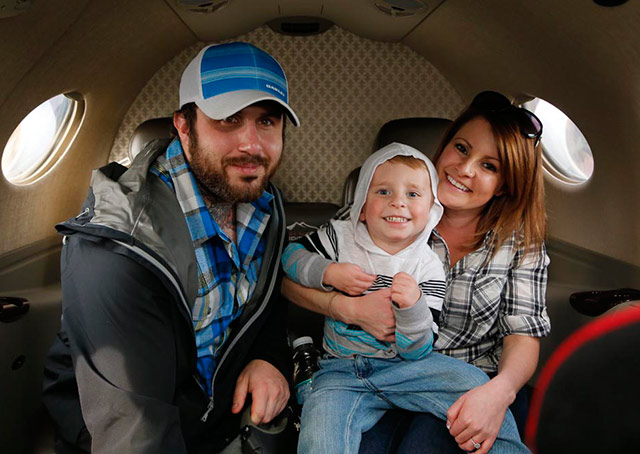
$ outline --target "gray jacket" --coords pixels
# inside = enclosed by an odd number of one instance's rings
[[[195,338],[191,317],[191,309],[198,292],[198,275],[194,249],[183,213],[173,192],[158,178],[148,171],[158,155],[165,151],[170,142],[164,140],[151,143],[136,158],[128,170],[114,163],[94,172],[89,193],[81,214],[55,227],[65,238],[61,261],[62,268],[63,314],[60,333],[47,359],[43,400],[56,425],[58,437],[58,452],[71,452],[71,446],[87,449],[89,440],[93,451],[146,453],[217,452],[237,434],[240,418],[231,414],[230,409],[236,379],[248,361],[262,358],[277,367],[287,378],[290,374],[290,355],[285,332],[286,306],[279,293],[281,275],[279,261],[285,238],[285,221],[280,193],[272,184],[269,189],[275,196],[272,202],[273,213],[265,234],[267,246],[255,292],[232,327],[232,334],[226,343],[213,378],[214,396],[210,399],[197,381]]]

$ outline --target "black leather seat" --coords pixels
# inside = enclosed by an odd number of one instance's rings
[[[440,118],[419,117],[417,118],[408,118],[392,120],[382,126],[377,136],[373,151],[375,151],[391,143],[396,142],[409,145],[417,149],[430,158],[433,156],[444,134],[452,122],[451,120]],[[359,174],[360,168],[358,167],[351,172],[346,179],[343,191],[343,206],[351,205],[353,201],[353,197]]]
[[[153,140],[170,137],[171,128],[173,124],[173,121],[171,117],[160,117],[162,118],[149,119],[140,124],[133,132],[129,144],[129,157],[132,161],[137,154],[141,151],[147,143]]]

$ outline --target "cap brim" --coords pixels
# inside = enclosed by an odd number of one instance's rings
[[[299,126],[300,122],[297,116],[290,106],[275,96],[270,95],[260,90],[239,90],[218,95],[205,100],[195,101],[196,105],[209,117],[216,120],[221,120],[226,118],[253,104],[263,101],[274,101],[283,106],[287,115],[295,127]]]

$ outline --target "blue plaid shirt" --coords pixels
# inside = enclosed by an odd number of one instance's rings
[[[198,358],[197,365],[204,387],[211,397],[211,384],[221,348],[230,334],[230,323],[241,314],[243,305],[248,301],[254,291],[265,248],[262,236],[271,215],[270,202],[274,196],[265,191],[256,202],[236,204],[236,227],[237,243],[233,242],[220,228],[210,213],[198,188],[178,140],[174,140],[163,155],[158,157],[151,171],[162,179],[174,192],[184,214],[193,242],[198,266],[199,282],[198,295],[192,310],[192,318],[195,331]]]

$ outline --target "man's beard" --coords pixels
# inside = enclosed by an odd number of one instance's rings
[[[231,158],[223,158],[221,162],[215,162],[207,160],[207,152],[201,149],[197,141],[190,140],[189,147],[190,154],[189,165],[193,174],[204,197],[212,203],[236,203],[251,202],[260,198],[277,166],[270,170],[271,160],[267,157],[250,155]],[[250,176],[240,177],[241,182],[236,185],[232,185],[226,170],[228,166],[246,164],[261,166],[265,169],[265,174],[260,176]]]

